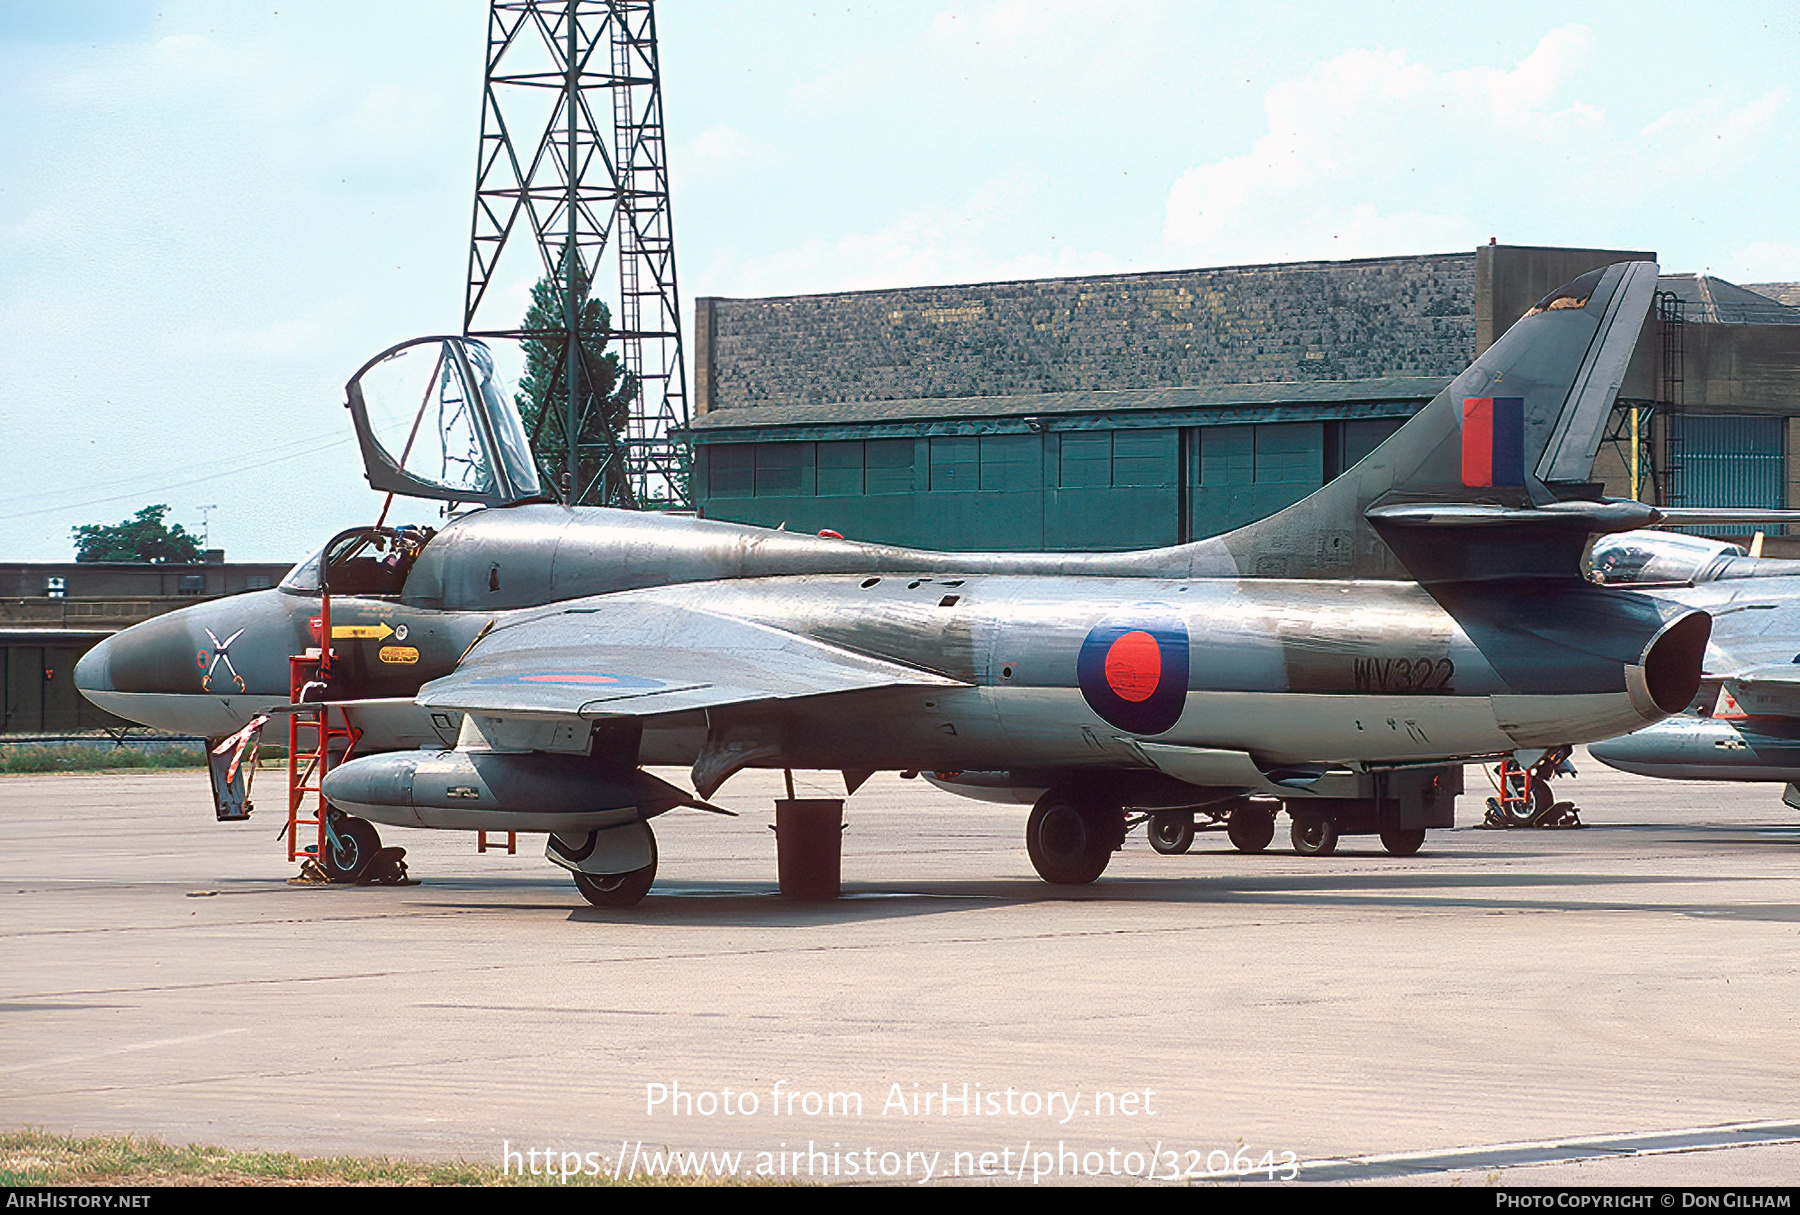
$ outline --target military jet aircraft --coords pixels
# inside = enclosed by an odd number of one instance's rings
[[[677,806],[700,806],[743,767],[840,769],[851,791],[873,770],[988,771],[1046,790],[1028,816],[1025,844],[1036,871],[1052,884],[1092,883],[1124,840],[1128,809],[1179,813],[1229,803],[1243,841],[1268,843],[1274,819],[1252,795],[1280,798],[1302,851],[1328,852],[1340,833],[1378,833],[1391,852],[1416,851],[1429,827],[1451,825],[1462,760],[1607,738],[1682,710],[1694,698],[1711,621],[1705,610],[1585,581],[1580,564],[1590,535],[1653,525],[1667,512],[1601,498],[1588,473],[1657,279],[1653,263],[1624,263],[1587,274],[1550,295],[1366,460],[1298,504],[1222,537],[1152,551],[1085,555],[928,552],[681,517],[566,507],[546,500],[519,422],[478,342],[421,338],[375,358],[348,383],[347,398],[373,489],[471,506],[433,533],[374,526],[338,535],[275,589],[197,605],[136,626],[95,647],[79,664],[76,683],[94,703],[134,721],[219,738],[289,704],[289,656],[326,648],[330,673],[301,699],[330,701],[361,732],[354,752],[323,783],[352,856],[374,836],[367,823],[547,833],[547,853],[596,905],[631,905],[649,889],[657,863],[650,819]],[[644,767],[690,765],[694,794],[644,772]],[[212,670],[229,637],[230,680]]]
[[[1702,684],[1691,711],[1622,737],[1588,746],[1595,758],[1623,771],[1660,778],[1787,783],[1784,801],[1800,809],[1800,561],[1751,557],[1741,546],[1689,536],[1652,532],[1631,532],[1605,538],[1594,546],[1592,565],[1597,581],[1651,591],[1707,611],[1716,622],[1703,666]]]

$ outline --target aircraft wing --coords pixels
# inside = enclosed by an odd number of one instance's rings
[[[501,628],[478,642],[451,674],[426,684],[415,699],[421,706],[490,714],[574,718],[657,715],[736,704],[896,686],[960,686],[958,680],[869,657],[765,625],[670,604],[610,597]]]
[[[1723,677],[1723,683],[1743,713],[1759,716],[1800,716],[1800,666],[1789,663],[1746,668]]]

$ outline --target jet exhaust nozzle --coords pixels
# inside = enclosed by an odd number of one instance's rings
[[[1700,690],[1705,651],[1711,632],[1712,619],[1708,613],[1696,610],[1671,619],[1647,644],[1637,665],[1627,667],[1627,685],[1636,706],[1647,720],[1655,721],[1688,708]]]

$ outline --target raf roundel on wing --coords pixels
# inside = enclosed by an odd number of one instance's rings
[[[1078,683],[1087,703],[1102,719],[1123,730],[1142,735],[1160,734],[1175,726],[1185,703],[1189,674],[1189,640],[1185,624],[1172,610],[1161,605],[1143,604],[1103,620],[1091,630],[1084,641],[1077,660]]]

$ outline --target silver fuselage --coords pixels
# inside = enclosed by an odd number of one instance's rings
[[[1263,762],[1374,765],[1466,757],[1610,737],[1665,715],[1645,686],[1642,656],[1663,610],[1651,598],[1589,588],[1484,587],[1479,621],[1412,582],[1261,579],[1211,575],[1226,559],[1203,544],[1146,553],[1077,555],[925,553],[679,518],[523,505],[460,518],[432,541],[395,598],[332,596],[334,700],[350,701],[362,751],[453,746],[461,721],[411,704],[419,686],[451,671],[483,629],[563,611],[599,612],[647,600],[748,620],[957,681],[957,687],[861,690],[735,709],[780,721],[781,750],[770,766],[882,769],[1155,768],[1146,745],[1250,753]],[[289,698],[289,657],[317,643],[318,594],[286,588],[200,604],[136,626],[95,648],[76,672],[84,694],[115,714],[164,729],[218,738]],[[1139,618],[1186,633],[1187,681],[1167,727],[1140,729],[1098,713],[1077,676],[1083,648],[1103,625],[1129,631]],[[690,764],[722,714],[673,714],[645,721],[641,763]],[[1611,613],[1629,628],[1575,627]]]

